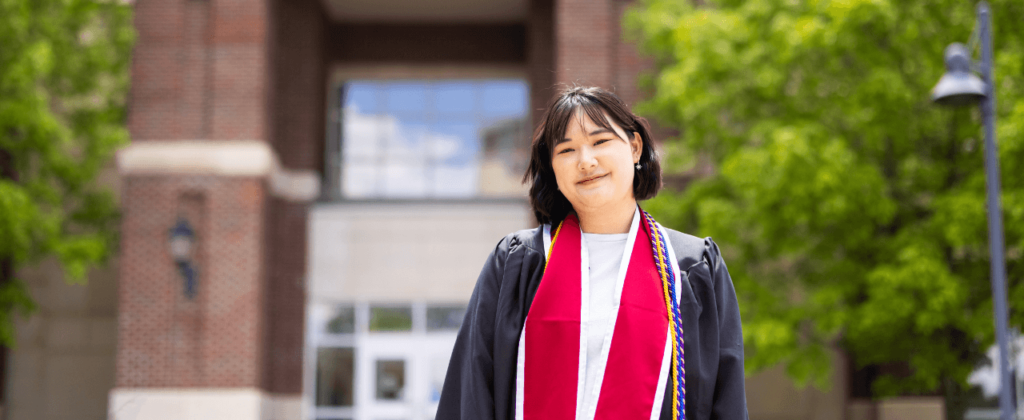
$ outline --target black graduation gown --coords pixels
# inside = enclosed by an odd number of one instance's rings
[[[513,232],[501,240],[488,258],[478,279],[454,347],[435,418],[441,420],[514,420],[517,353],[520,334],[545,266],[542,228]],[[689,287],[682,287],[680,304],[684,327],[686,374],[686,419],[691,420],[716,419],[747,419],[744,384],[743,349],[740,316],[734,288],[717,246],[710,238],[702,239],[668,229],[668,236]],[[660,419],[671,420],[670,399],[665,398]],[[671,394],[671,386],[666,386],[666,396]]]

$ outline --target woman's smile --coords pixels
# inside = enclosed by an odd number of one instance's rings
[[[598,181],[604,179],[610,173],[603,173],[605,174],[590,176],[576,183],[583,186],[593,185]]]

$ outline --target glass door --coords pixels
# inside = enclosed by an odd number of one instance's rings
[[[357,390],[356,394],[359,418],[367,420],[417,420],[422,417],[416,415],[416,408],[422,405],[417,378],[413,373],[417,363],[417,358],[413,349],[416,342],[408,334],[380,335],[367,335],[360,344],[360,353],[358,359]]]
[[[465,313],[465,305],[412,303],[408,304],[358,304],[314,304],[311,309],[310,356],[314,363],[308,365],[311,390],[316,390],[310,398],[312,418],[318,420],[434,420],[448,364],[459,326]]]

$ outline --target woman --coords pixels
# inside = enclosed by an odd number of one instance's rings
[[[436,419],[746,419],[741,325],[734,287],[715,243],[709,238],[701,239],[659,226],[636,202],[653,197],[661,186],[660,167],[646,121],[632,113],[618,97],[597,87],[574,87],[563,92],[548,110],[533,139],[531,160],[523,182],[532,182],[529,199],[541,227],[512,233],[499,242],[482,269],[452,355],[437,412]]]

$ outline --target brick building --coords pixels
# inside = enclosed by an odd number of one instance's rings
[[[638,99],[634,81],[642,63],[618,33],[624,1],[487,0],[483,1],[179,0],[136,3],[136,44],[129,121],[133,144],[119,154],[123,210],[115,386],[110,394],[111,418],[150,418],[177,410],[188,419],[231,407],[237,418],[431,418],[457,324],[481,263],[500,237],[532,224],[518,179],[525,161],[529,126],[558,83],[581,82],[613,87],[628,101]],[[197,293],[186,298],[168,250],[168,230],[182,217],[194,228]]]
[[[613,89],[630,104],[641,98],[635,82],[645,63],[620,32],[626,0],[138,0],[135,5],[136,42],[128,120],[133,143],[119,153],[114,184],[119,187],[123,213],[120,254],[110,270],[94,273],[87,289],[65,286],[44,268],[29,274],[44,311],[18,328],[23,347],[14,352],[5,407],[10,419],[431,419],[455,333],[482,262],[502,235],[534,224],[518,180],[525,164],[529,130],[558,84],[593,84]],[[752,418],[841,418],[860,409],[848,403],[842,379],[830,393],[794,389],[778,370],[751,379],[748,388]],[[196,272],[189,287],[170,249],[170,230],[182,221],[194,232],[186,261]]]

